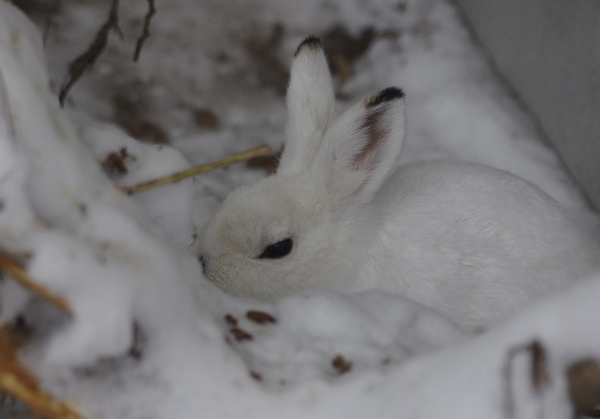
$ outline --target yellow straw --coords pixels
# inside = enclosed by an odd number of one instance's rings
[[[73,314],[71,309],[67,303],[63,298],[52,293],[42,286],[34,281],[22,265],[17,261],[15,257],[1,250],[0,251],[0,270],[8,274],[23,286],[38,296],[47,301],[71,317]]]
[[[226,166],[243,161],[268,153],[270,150],[269,146],[263,145],[263,146],[253,149],[210,163],[199,166],[149,181],[130,187],[120,187],[121,190],[128,195],[132,195],[138,193],[154,188],[168,184],[176,183],[184,179],[208,172],[218,168]]]

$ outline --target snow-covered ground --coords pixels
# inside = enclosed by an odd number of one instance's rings
[[[148,3],[130,0],[121,4],[119,20],[124,39],[112,32],[106,52],[70,93],[64,113],[47,89],[38,37],[11,5],[0,1],[0,199],[0,243],[3,249],[31,255],[27,268],[33,277],[69,302],[75,314],[70,320],[7,280],[0,281],[0,321],[7,322],[23,311],[37,332],[22,358],[50,393],[74,403],[89,417],[134,418],[406,417],[495,418],[526,417],[569,418],[565,372],[573,363],[600,356],[599,308],[600,276],[530,307],[481,336],[469,336],[437,314],[413,302],[376,291],[351,296],[309,291],[271,304],[229,297],[202,278],[198,262],[185,250],[217,204],[236,186],[264,177],[265,170],[242,164],[128,198],[112,184],[129,185],[263,144],[280,150],[285,119],[285,74],[296,46],[308,33],[320,34],[332,55],[350,47],[352,78],[335,80],[339,110],[388,86],[399,85],[407,92],[408,131],[403,162],[443,157],[482,163],[508,170],[530,180],[577,214],[595,232],[600,223],[561,166],[555,153],[544,145],[532,121],[497,80],[484,56],[474,45],[452,6],[441,0],[216,1],[170,0],[159,4],[138,64],[131,59]],[[29,13],[45,34],[45,52],[52,89],[56,93],[65,76],[69,62],[88,46],[108,13],[109,2],[39,2],[30,3]],[[104,174],[98,163],[125,148],[127,173]],[[162,144],[139,143],[122,132],[152,138]],[[542,381],[529,370],[544,371]]]

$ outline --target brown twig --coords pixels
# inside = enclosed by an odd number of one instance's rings
[[[67,302],[63,298],[52,293],[45,288],[34,281],[23,266],[17,259],[17,258],[5,252],[0,250],[0,271],[5,272],[26,288],[35,294],[53,305],[71,317],[73,313]]]
[[[69,71],[61,87],[59,95],[59,103],[64,107],[64,102],[72,86],[80,79],[84,72],[90,68],[105,49],[108,41],[109,31],[114,30],[122,36],[118,23],[118,14],[119,0],[112,0],[112,5],[106,21],[99,30],[94,40],[87,50],[73,61],[69,66]]]
[[[120,187],[121,190],[128,195],[132,195],[138,193],[164,185],[176,183],[187,178],[211,171],[215,169],[253,158],[254,157],[268,153],[270,150],[269,146],[263,145],[263,146],[253,149],[207,164],[195,167],[187,170],[149,181],[130,187]]]
[[[143,45],[145,41],[150,35],[149,29],[151,20],[153,16],[156,12],[155,4],[155,0],[148,0],[148,11],[145,17],[144,22],[142,34],[138,39],[136,45],[134,56],[134,61],[137,62],[139,58]]]
[[[26,405],[33,411],[43,417],[51,419],[83,419],[82,415],[76,411],[74,407],[66,403],[60,402],[54,399],[49,395],[41,390],[36,381],[27,370],[20,365],[17,355],[18,346],[9,328],[5,327],[0,329],[0,391],[6,392]]]

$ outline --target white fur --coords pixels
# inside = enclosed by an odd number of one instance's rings
[[[560,205],[536,187],[506,172],[478,165],[455,162],[426,162],[396,167],[404,136],[404,98],[396,94],[386,100],[368,99],[348,110],[332,123],[334,99],[330,74],[319,41],[302,43],[294,59],[288,96],[289,117],[286,146],[278,173],[255,184],[244,186],[233,192],[215,212],[197,243],[197,249],[204,262],[206,276],[224,290],[236,295],[272,300],[302,289],[324,288],[347,292],[378,288],[407,296],[440,311],[468,329],[485,327],[509,313],[527,301],[564,286],[598,269],[600,264],[600,251],[594,242]],[[287,256],[278,259],[258,258],[266,247],[287,238],[293,239],[293,249]]]

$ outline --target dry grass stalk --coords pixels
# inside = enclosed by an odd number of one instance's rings
[[[268,146],[264,145],[263,146],[253,149],[210,163],[192,168],[187,170],[149,181],[130,187],[120,187],[121,190],[128,195],[132,195],[138,193],[161,186],[176,183],[187,178],[211,171],[218,168],[223,167],[250,159],[267,153],[271,150]]]
[[[51,419],[83,419],[83,416],[72,406],[54,399],[49,395],[41,390],[34,377],[25,369],[20,364],[17,357],[18,346],[15,341],[9,328],[5,327],[0,328],[0,390],[11,395],[26,405],[34,412],[43,417]]]
[[[24,287],[62,311],[71,317],[73,314],[72,310],[64,299],[52,293],[42,286],[34,281],[16,257],[0,250],[0,271],[4,272],[12,277]]]

